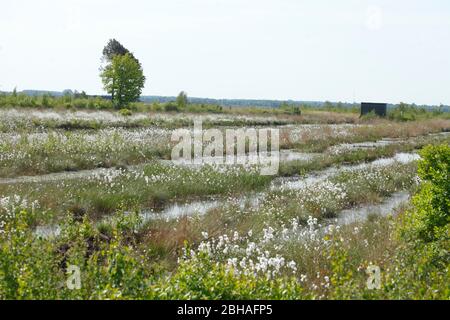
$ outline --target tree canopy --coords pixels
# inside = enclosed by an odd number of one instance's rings
[[[106,61],[111,62],[115,55],[124,55],[128,53],[129,54],[135,59],[134,55],[118,41],[115,39],[110,39],[105,47],[104,46],[103,53],[103,57]]]
[[[104,87],[105,90],[113,96],[113,102],[117,107],[121,107],[125,106],[131,102],[138,100],[141,94],[146,79],[143,73],[142,67],[138,61],[128,53],[124,55],[114,55],[110,63],[102,69],[101,76]]]
[[[140,95],[145,82],[145,78],[141,64],[137,58],[126,48],[121,43],[115,39],[110,39],[109,41],[103,50],[103,60],[107,62],[106,66],[101,68],[101,76],[104,88],[111,95],[113,103],[117,107],[121,107],[126,105],[131,102],[136,101]]]
[[[179,108],[184,109],[188,104],[188,97],[186,92],[182,91],[181,91],[177,97],[176,102]]]

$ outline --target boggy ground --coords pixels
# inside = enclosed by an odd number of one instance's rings
[[[449,145],[450,120],[430,119],[409,122],[358,119],[355,115],[313,112],[300,116],[249,114],[204,115],[209,127],[276,126],[281,129],[281,147],[291,153],[304,153],[308,156],[282,162],[278,176],[261,176],[257,167],[176,166],[162,160],[170,159],[170,129],[192,125],[182,114],[134,115],[130,119],[114,113],[75,113],[32,110],[31,115],[18,110],[6,110],[1,120],[0,221],[0,298],[143,298],[154,299],[277,298],[292,299],[315,298],[448,298],[448,267],[427,265],[427,276],[416,277],[411,262],[418,249],[411,249],[411,243],[398,236],[402,221],[412,207],[408,197],[421,189],[422,180],[417,177],[417,152],[427,145]],[[82,272],[82,289],[73,291],[64,286],[67,265],[78,265]],[[381,290],[368,290],[365,270],[370,264],[380,267],[384,276]],[[344,219],[353,212],[365,212],[357,219]]]

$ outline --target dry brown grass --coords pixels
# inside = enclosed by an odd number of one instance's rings
[[[361,121],[358,126],[345,128],[346,134],[341,134],[333,127],[326,125],[322,125],[306,130],[295,136],[291,136],[291,132],[296,128],[283,128],[280,133],[280,145],[282,149],[297,149],[314,152],[321,152],[334,145],[344,143],[352,143],[374,141],[384,138],[401,139],[405,139],[427,135],[433,133],[437,133],[445,131],[450,131],[450,120],[440,119],[432,119],[401,123],[380,119],[368,121]]]
[[[303,121],[306,123],[329,124],[336,124],[351,123],[349,124],[357,123],[359,119],[359,114],[353,113],[343,113],[327,111],[318,111],[306,110],[302,115]]]

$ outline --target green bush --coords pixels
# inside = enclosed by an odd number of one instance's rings
[[[132,111],[130,109],[124,108],[125,109],[120,109],[119,112],[120,115],[126,117],[130,116],[132,115]]]
[[[426,242],[431,242],[437,240],[448,226],[450,222],[450,147],[446,145],[430,146],[424,148],[421,153],[422,159],[419,163],[418,173],[423,182],[420,192],[413,198],[414,209],[406,215],[405,227],[403,233],[412,239],[416,239]]]
[[[434,115],[440,115],[440,113],[436,114],[431,112],[427,112],[425,108],[414,105],[409,105],[404,103],[400,103],[399,105],[388,112],[388,118],[392,120],[399,121],[414,121],[418,119],[423,119],[430,118]]]
[[[167,112],[179,112],[180,110],[179,111],[179,106],[176,104],[171,102],[169,103],[164,106],[164,110]]]
[[[79,109],[114,109],[111,101],[102,98],[81,96],[80,97],[67,95],[56,97],[46,94],[39,96],[30,96],[23,94],[0,94],[0,107],[13,107],[36,108],[61,108],[68,109],[72,108]]]
[[[367,121],[368,120],[379,119],[380,117],[376,114],[374,110],[372,110],[372,111],[366,114],[361,117],[362,119]]]
[[[301,115],[301,110],[300,106],[288,104],[288,103],[285,102],[280,105],[280,109],[283,113],[295,115]]]
[[[450,299],[449,281],[450,277],[450,215],[449,210],[450,174],[450,148],[447,144],[439,146],[429,146],[423,149],[421,153],[422,159],[419,163],[419,176],[423,181],[420,191],[413,198],[413,208],[405,213],[399,225],[400,245],[397,249],[394,258],[395,264],[392,268],[392,272],[388,273],[385,288],[391,297],[414,299]]]
[[[53,246],[48,242],[41,239],[35,239],[31,231],[29,221],[29,213],[25,211],[15,211],[8,220],[3,221],[3,230],[0,230],[0,299],[40,299],[55,298],[58,290],[59,286],[63,279],[63,274],[57,272],[57,260],[55,255]]]

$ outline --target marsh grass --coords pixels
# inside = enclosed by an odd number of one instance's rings
[[[76,220],[73,214],[65,215],[61,235],[53,239],[36,239],[32,232],[27,206],[18,201],[14,212],[2,227],[8,236],[0,232],[0,267],[7,276],[0,279],[2,283],[0,294],[2,298],[116,299],[143,298],[158,299],[187,297],[212,299],[231,298],[264,298],[369,299],[432,296],[445,298],[440,276],[432,277],[433,293],[416,288],[411,292],[401,291],[411,278],[409,274],[395,272],[409,260],[398,255],[404,245],[396,236],[397,218],[373,216],[367,220],[340,227],[334,226],[325,230],[318,220],[310,217],[304,226],[293,216],[282,218],[286,201],[275,202],[272,198],[259,209],[233,207],[213,210],[204,216],[184,217],[174,220],[151,220],[142,227],[138,213],[126,213],[120,208],[107,223],[96,224],[86,216]],[[414,165],[395,164],[385,168],[376,168],[368,172],[339,173],[329,180],[342,185],[342,190],[351,195],[353,188],[384,195],[402,188],[408,188]],[[68,264],[80,265],[83,271],[83,286],[81,291],[71,291],[57,284],[65,280],[65,269]],[[371,291],[366,288],[367,277],[365,270],[371,263],[380,266],[383,276],[383,290]],[[305,198],[308,202],[319,188],[315,187],[302,194],[288,196],[293,203]],[[329,197],[329,201],[336,201],[345,208],[349,204],[340,200],[350,198]],[[212,290],[213,283],[220,283],[220,289]],[[160,173],[156,167],[153,173]]]
[[[282,125],[280,147],[284,149],[293,149],[305,152],[325,152],[332,146],[348,143],[374,141],[384,138],[407,139],[450,129],[450,120],[438,119],[430,119],[404,123],[396,123],[385,120],[375,120],[371,122],[354,125],[334,125],[318,124],[310,126],[295,125],[286,127],[289,123],[300,124],[303,116],[252,116],[236,114],[217,115],[203,114],[198,115],[136,114],[129,116],[123,116],[118,113],[99,111],[56,112],[31,110],[27,112],[1,109],[0,131],[5,131],[1,134],[0,147],[0,177],[13,177],[21,175],[37,175],[49,173],[141,164],[152,159],[169,159],[173,145],[170,141],[171,129],[181,127],[192,128],[193,120],[200,117],[205,129],[217,126],[224,130],[228,128],[255,126],[278,126]]]
[[[318,183],[300,191],[276,191],[269,193],[258,207],[233,205],[216,208],[211,210],[205,215],[197,215],[169,220],[164,219],[147,221],[138,232],[139,242],[148,242],[148,246],[156,246],[159,252],[165,252],[167,256],[161,255],[160,259],[168,259],[164,264],[171,265],[176,265],[174,259],[184,246],[185,241],[194,246],[198,245],[206,239],[202,235],[205,231],[209,240],[228,233],[230,238],[235,231],[242,235],[252,232],[252,240],[263,236],[265,228],[272,228],[276,230],[282,230],[289,227],[293,221],[301,228],[308,228],[309,220],[313,217],[317,218],[317,223],[325,223],[336,216],[342,210],[372,203],[379,203],[391,194],[400,190],[408,190],[413,193],[416,187],[415,172],[416,164],[394,164],[385,168],[374,168],[368,172],[361,170],[333,176],[329,180],[340,184],[339,188],[330,185],[327,181]],[[308,253],[297,253],[297,257],[308,259]],[[354,198],[359,190],[367,196]],[[377,222],[379,218],[373,217],[368,221]],[[309,255],[317,257],[317,253],[309,252]]]
[[[11,176],[87,168],[119,166],[113,170],[100,170],[82,177],[0,184],[0,299],[126,299],[137,298],[160,299],[290,299],[307,298],[324,299],[449,298],[446,246],[445,226],[438,232],[430,226],[438,240],[428,245],[402,237],[398,227],[406,224],[415,234],[424,225],[414,220],[414,206],[395,210],[393,217],[370,215],[367,220],[340,226],[333,221],[343,210],[379,203],[397,191],[417,192],[418,182],[416,163],[393,163],[383,166],[364,166],[339,170],[339,166],[366,162],[404,152],[412,152],[427,144],[449,143],[448,136],[420,137],[429,133],[449,130],[448,120],[434,118],[403,123],[380,119],[359,119],[357,113],[305,111],[300,115],[261,110],[222,110],[204,126],[280,125],[314,122],[320,126],[282,127],[283,148],[324,153],[309,161],[296,161],[282,164],[279,176],[300,176],[336,166],[335,174],[297,190],[267,190],[274,177],[262,177],[256,167],[217,168],[208,166],[196,168],[166,165],[155,161],[132,169],[127,166],[167,155],[167,133],[135,140],[134,131],[146,131],[147,125],[169,128],[189,126],[193,118],[184,119],[187,113],[171,114],[132,105],[132,115],[122,116],[111,112],[86,114],[58,111],[44,114],[29,108],[31,118],[18,111],[0,110],[11,117],[0,120],[0,129],[3,133],[0,176]],[[225,199],[224,204],[202,214],[166,219],[156,213],[171,203],[208,199],[209,195]],[[329,149],[336,144],[379,140],[382,136],[407,140],[371,149]],[[77,292],[64,287],[67,266],[73,264],[82,268],[83,288]],[[366,267],[373,264],[381,268],[383,280],[382,290],[370,291],[366,288]],[[36,226],[57,224],[62,232],[48,237],[39,236],[35,231]],[[255,206],[250,200],[243,204],[237,200],[265,190],[265,197]],[[154,209],[154,219],[144,220],[141,209]],[[192,107],[191,116],[206,116],[198,109]],[[331,126],[326,123],[353,123],[357,126]],[[448,184],[442,171],[441,183],[444,189]],[[54,101],[47,99],[46,108],[51,109]],[[419,186],[421,195],[427,195],[427,189]],[[431,147],[425,156],[434,159]],[[66,101],[68,108],[75,101]]]
[[[306,152],[323,152],[333,146],[341,144],[349,144],[363,142],[374,142],[383,139],[407,139],[420,137],[433,133],[445,132],[450,130],[450,121],[443,119],[429,119],[411,122],[401,123],[397,123],[381,119],[376,119],[372,121],[361,122],[354,126],[345,126],[323,125],[319,125],[308,127],[294,127],[283,129],[280,135],[280,146],[285,149],[294,149]]]
[[[214,195],[238,195],[246,191],[259,190],[265,187],[272,181],[270,177],[260,175],[258,169],[245,169],[240,167],[226,168],[222,171],[208,166],[197,168],[180,167],[155,163],[145,165],[141,171],[119,170],[109,170],[82,178],[43,182],[23,183],[8,185],[0,185],[0,194],[26,194],[29,199],[35,199],[39,201],[40,205],[57,216],[73,206],[83,207],[89,215],[96,218],[112,213],[124,204],[129,207],[150,208],[158,209],[175,200],[185,200]]]
[[[170,157],[171,149],[169,132],[154,130],[126,131],[118,129],[81,132],[72,132],[60,131],[29,134],[19,134],[0,142],[0,177],[12,177],[20,175],[35,175],[58,172],[73,171],[129,165],[135,165],[155,159],[162,159]]]
[[[369,162],[382,158],[388,158],[393,156],[398,153],[406,153],[413,152],[420,149],[426,145],[431,144],[435,145],[444,142],[448,142],[449,138],[444,136],[440,137],[420,137],[409,140],[405,142],[400,142],[374,148],[365,149],[351,148],[342,152],[335,153],[333,152],[328,152],[321,154],[314,158],[314,161],[292,161],[280,164],[279,176],[285,176],[302,175],[314,171],[319,171],[334,166],[362,163]]]
[[[224,167],[220,170],[208,166],[198,169],[165,165],[156,162],[137,169],[129,170],[125,169],[111,170],[88,175],[79,178],[65,179],[37,182],[28,182],[0,185],[0,195],[26,195],[28,199],[38,201],[45,208],[56,217],[73,205],[83,207],[91,217],[99,217],[110,214],[116,210],[120,204],[124,203],[131,207],[160,209],[174,201],[192,201],[214,195],[219,195],[223,197],[262,190],[276,177],[261,176],[257,169],[249,170],[240,170]],[[433,138],[410,144],[391,145],[369,150],[356,150],[337,154],[323,155],[310,161],[295,161],[281,164],[279,176],[290,176],[303,175],[341,164],[357,164],[363,162],[369,162],[380,158],[392,156],[398,152],[409,152],[423,144],[432,142],[436,143],[442,140]],[[287,201],[285,211],[290,212],[296,210],[296,205]],[[359,195],[356,191],[352,202],[356,203],[358,197],[363,198],[367,195]],[[335,211],[329,208],[327,216],[332,217]]]

